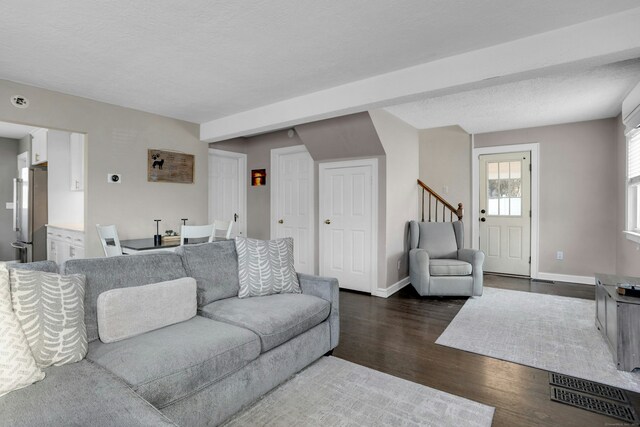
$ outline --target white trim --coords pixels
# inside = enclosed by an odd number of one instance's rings
[[[539,173],[540,169],[539,152],[539,143],[530,143],[528,144],[519,144],[478,148],[473,147],[472,154],[472,205],[470,213],[467,217],[471,218],[472,224],[472,248],[479,249],[479,179],[479,156],[485,155],[518,152],[531,151],[531,163],[532,167],[531,180],[531,247],[530,254],[531,258],[530,273],[531,278],[539,278],[539,199]],[[474,142],[473,134],[472,141]]]
[[[557,282],[563,282],[584,284],[591,285],[595,285],[595,277],[585,276],[569,275],[552,273],[538,272],[537,279],[550,281]]]
[[[297,145],[295,146],[272,149],[270,155],[270,173],[271,177],[270,198],[270,239],[276,238],[277,206],[278,195],[279,165],[280,157],[287,154],[304,153],[308,153],[310,159],[308,172],[309,178],[309,185],[307,191],[309,195],[308,200],[309,222],[309,239],[307,251],[310,255],[311,271],[309,274],[314,274],[316,269],[315,262],[316,258],[315,253],[315,201],[314,162],[309,153],[305,145]]]
[[[367,159],[348,160],[342,161],[320,163],[318,175],[319,177],[319,200],[322,201],[323,179],[323,174],[327,169],[355,167],[362,166],[370,166],[372,173],[372,180],[371,187],[372,193],[371,208],[372,216],[371,239],[371,294],[374,295],[378,289],[378,241],[377,237],[378,233],[378,158],[369,158]],[[323,276],[323,252],[324,242],[322,230],[322,219],[318,217],[319,255],[319,275]]]
[[[623,233],[627,239],[636,243],[640,244],[640,233],[638,233],[630,231],[623,231]]]
[[[379,288],[374,292],[372,292],[372,295],[378,297],[387,298],[400,290],[406,286],[410,284],[410,277],[408,276],[404,278],[385,289],[386,288]]]
[[[242,213],[240,220],[240,229],[244,234],[242,235],[246,236],[247,230],[247,154],[209,148],[208,158],[209,162],[208,185],[208,215],[209,223],[213,223],[216,218],[212,218],[211,203],[213,196],[213,189],[211,183],[211,170],[212,172],[211,161],[212,157],[223,157],[239,159],[239,171],[238,169],[240,191],[239,198],[239,202]]]

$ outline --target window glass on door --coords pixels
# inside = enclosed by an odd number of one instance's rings
[[[522,161],[506,161],[504,162],[487,162],[487,179],[488,215],[497,216],[522,216]]]

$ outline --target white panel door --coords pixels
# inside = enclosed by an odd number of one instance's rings
[[[246,155],[214,149],[209,149],[209,224],[216,220],[234,221],[231,238],[239,235],[246,236]]]
[[[376,272],[375,263],[376,245],[374,241],[375,214],[377,206],[374,190],[374,181],[377,177],[377,164],[366,161],[347,161],[320,165],[319,185],[320,271],[321,276],[337,277],[340,287],[369,293],[373,291]]]
[[[480,224],[479,228],[480,238],[480,248],[485,254],[484,271],[525,276],[530,276],[531,226],[531,190],[530,152],[520,152],[480,156]]]
[[[272,217],[272,238],[292,237],[294,241],[294,260],[296,272],[315,274],[314,231],[314,207],[313,203],[314,185],[313,179],[314,175],[313,160],[304,146],[298,146],[272,150],[271,157],[272,190],[271,195]]]

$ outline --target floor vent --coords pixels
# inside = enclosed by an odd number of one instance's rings
[[[608,400],[572,390],[551,386],[551,400],[567,404],[593,412],[612,417],[631,423],[637,422],[637,417],[633,409],[630,405]]]
[[[629,403],[626,393],[622,389],[586,380],[557,373],[550,372],[549,375],[549,384],[568,389],[620,402]]]

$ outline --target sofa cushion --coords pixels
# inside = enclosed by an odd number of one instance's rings
[[[139,396],[122,381],[102,368],[86,360],[77,363],[56,367],[45,368],[46,378],[42,381],[23,389],[11,393],[0,398],[0,425],[16,427],[47,426],[55,427],[70,426],[176,426],[171,421]]]
[[[458,244],[453,222],[419,222],[419,239],[418,248],[427,250],[428,254],[431,259],[442,258],[449,258],[447,259],[457,258]]]
[[[196,279],[198,288],[198,306],[200,307],[217,300],[237,296],[239,291],[238,264],[235,243],[231,240],[180,246],[176,251],[182,258],[182,262],[186,271],[187,275]]]
[[[238,255],[238,272],[240,287],[238,297],[242,298],[285,293],[301,293],[300,286],[294,266],[293,245],[293,237],[265,241],[238,236],[235,240],[236,248]]]
[[[466,262],[455,259],[431,259],[429,262],[429,273],[433,276],[463,276],[472,274],[472,265]]]
[[[330,302],[310,295],[298,294],[278,294],[273,295],[240,299],[236,297],[211,303],[200,310],[200,314],[209,318],[245,328],[255,332],[260,338],[263,353],[279,345],[319,324],[327,318],[330,312]]]
[[[196,296],[196,280],[190,277],[180,278],[180,279],[135,287],[114,289],[105,292],[99,295],[97,302],[97,314],[100,340],[105,343],[115,342],[170,325],[188,320],[194,317],[197,311]]]
[[[177,400],[196,392],[226,375],[241,368],[260,355],[260,342],[258,337],[249,330],[198,316],[189,320],[117,342],[107,344],[97,341],[90,343],[87,358],[115,374],[126,382],[145,399],[159,409]]]
[[[98,332],[96,308],[98,295],[111,289],[146,285],[176,279],[187,276],[180,257],[174,253],[162,253],[144,254],[133,256],[120,256],[104,258],[82,259],[72,259],[65,262],[61,269],[64,274],[84,274],[86,278],[85,301],[85,322],[88,342],[98,339]]]
[[[33,355],[39,367],[44,368],[52,365],[59,366],[80,361],[85,357],[87,350],[87,341],[84,316],[85,279],[83,275],[71,275],[63,276],[56,273],[10,269],[11,293],[13,309],[19,319]]]

